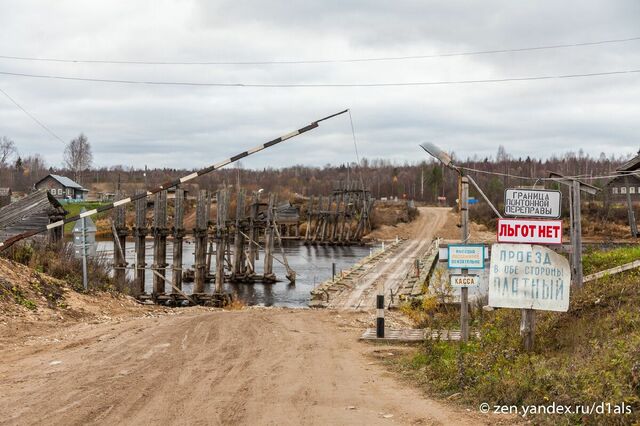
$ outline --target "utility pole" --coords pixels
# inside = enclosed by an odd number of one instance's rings
[[[469,237],[469,214],[468,209],[469,187],[469,181],[467,177],[460,174],[461,190],[460,202],[461,218],[461,244],[467,244]],[[468,287],[464,285],[461,289],[460,321],[461,325],[461,341],[465,343],[467,342],[469,337],[468,298]],[[464,267],[461,271],[462,275],[467,275],[469,270]]]
[[[580,182],[573,179],[571,188],[572,196],[572,202],[573,216],[572,214],[573,226],[571,232],[571,240],[573,248],[572,259],[573,259],[574,281],[574,287],[581,288],[583,284],[582,246],[581,219],[581,205]]]
[[[572,282],[572,287],[581,288],[583,284],[582,251],[581,216],[581,192],[585,192],[594,196],[601,189],[594,186],[587,184],[576,179],[567,177],[555,172],[550,172],[550,178],[557,182],[569,187],[570,197],[571,229],[571,243],[572,247],[571,252]]]
[[[625,185],[627,188],[626,193],[628,213],[628,218],[632,237],[638,237],[638,230],[635,216],[631,199],[629,176],[625,176]]]

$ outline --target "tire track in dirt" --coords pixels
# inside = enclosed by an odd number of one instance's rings
[[[1,424],[196,424],[389,424],[390,420],[379,413],[393,414],[393,422],[403,424],[478,424],[483,418],[423,397],[419,392],[397,382],[379,365],[370,362],[366,355],[374,349],[357,341],[361,326],[359,313],[285,309],[248,309],[244,311],[196,313],[153,320],[137,319],[114,324],[101,324],[71,329],[65,341],[0,351],[4,363],[0,365],[0,410],[4,415]]]

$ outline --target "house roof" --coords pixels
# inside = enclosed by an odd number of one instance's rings
[[[88,192],[88,190],[82,187],[82,186],[71,179],[64,176],[57,175],[53,174],[49,174],[49,175],[37,182],[36,185],[44,180],[48,177],[51,177],[57,181],[62,185],[69,188],[72,188]]]
[[[638,155],[633,158],[617,168],[616,167],[616,171],[634,171],[640,168],[640,150],[638,154]]]
[[[52,209],[57,210],[58,214],[64,215],[66,213],[59,202],[45,189],[41,189],[30,194],[13,203],[1,208],[0,209],[0,237],[6,238],[29,230],[37,229],[41,226],[48,224],[48,218],[41,213],[49,212]]]

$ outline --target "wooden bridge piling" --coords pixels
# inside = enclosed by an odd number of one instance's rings
[[[166,263],[167,245],[167,236],[169,232],[167,225],[167,191],[160,191],[155,195],[154,204],[154,212],[152,232],[154,239],[154,248],[153,257],[154,255],[153,269],[159,273],[153,275],[153,295],[160,295],[165,293],[165,287],[166,267],[169,265]]]
[[[195,248],[195,254],[194,265],[195,273],[193,294],[203,294],[207,274],[206,265],[207,241],[210,204],[210,196],[208,190],[200,190],[198,195],[196,207],[196,222],[194,230]]]
[[[172,293],[177,294],[178,290],[182,290],[182,284],[183,278],[182,274],[183,256],[183,240],[185,235],[184,222],[184,209],[185,193],[183,189],[178,188],[175,192],[174,205],[173,247],[173,259],[172,282],[174,287]]]
[[[126,224],[126,213],[124,205],[115,208],[113,213],[114,245],[114,279],[117,287],[121,290],[125,289],[126,281],[126,271],[127,263],[125,258],[126,248],[126,239],[129,234]],[[124,195],[121,191],[117,191],[116,200],[124,199]]]
[[[274,233],[273,212],[275,204],[275,195],[270,193],[268,208],[266,214],[265,236],[264,251],[265,249],[264,260],[264,271],[263,273],[265,281],[275,281],[275,276],[273,272],[273,260],[274,238]]]
[[[145,294],[146,240],[145,242],[148,232],[146,220],[147,200],[146,198],[141,198],[135,201],[135,225],[134,229],[136,257],[135,276],[135,282],[134,295],[140,295]],[[137,191],[136,194],[144,193],[146,191]]]

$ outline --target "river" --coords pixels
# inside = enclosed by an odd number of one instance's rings
[[[360,259],[370,254],[370,246],[306,246],[300,241],[284,241],[284,249],[289,265],[297,274],[296,284],[290,284],[285,277],[286,272],[284,266],[275,260],[272,268],[277,277],[283,281],[272,284],[238,284],[224,283],[225,290],[235,294],[244,304],[251,305],[291,307],[308,307],[311,289],[330,278],[332,273],[332,263],[336,263],[337,274],[341,270],[349,268]],[[194,257],[194,245],[192,241],[185,241],[183,251],[183,269],[189,268],[193,269]],[[99,241],[98,246],[98,252],[111,257],[113,251],[113,241]],[[153,241],[147,241],[146,260],[148,266],[153,263]],[[126,248],[126,258],[130,267],[134,265],[135,253],[132,244]],[[145,289],[149,294],[152,290],[153,275],[148,271],[146,275]],[[172,243],[170,240],[167,244],[167,264],[172,265]],[[263,268],[263,252],[260,252],[260,260],[256,262],[257,273],[261,275]],[[183,290],[189,295],[192,291],[193,283],[183,283]],[[205,292],[211,292],[211,283],[205,283]],[[278,247],[274,255],[281,260],[283,259]],[[215,270],[215,255],[212,259],[212,270]],[[128,270],[129,277],[133,279],[133,270]],[[165,292],[171,292],[171,287],[167,284]],[[171,276],[168,269],[167,276]]]

